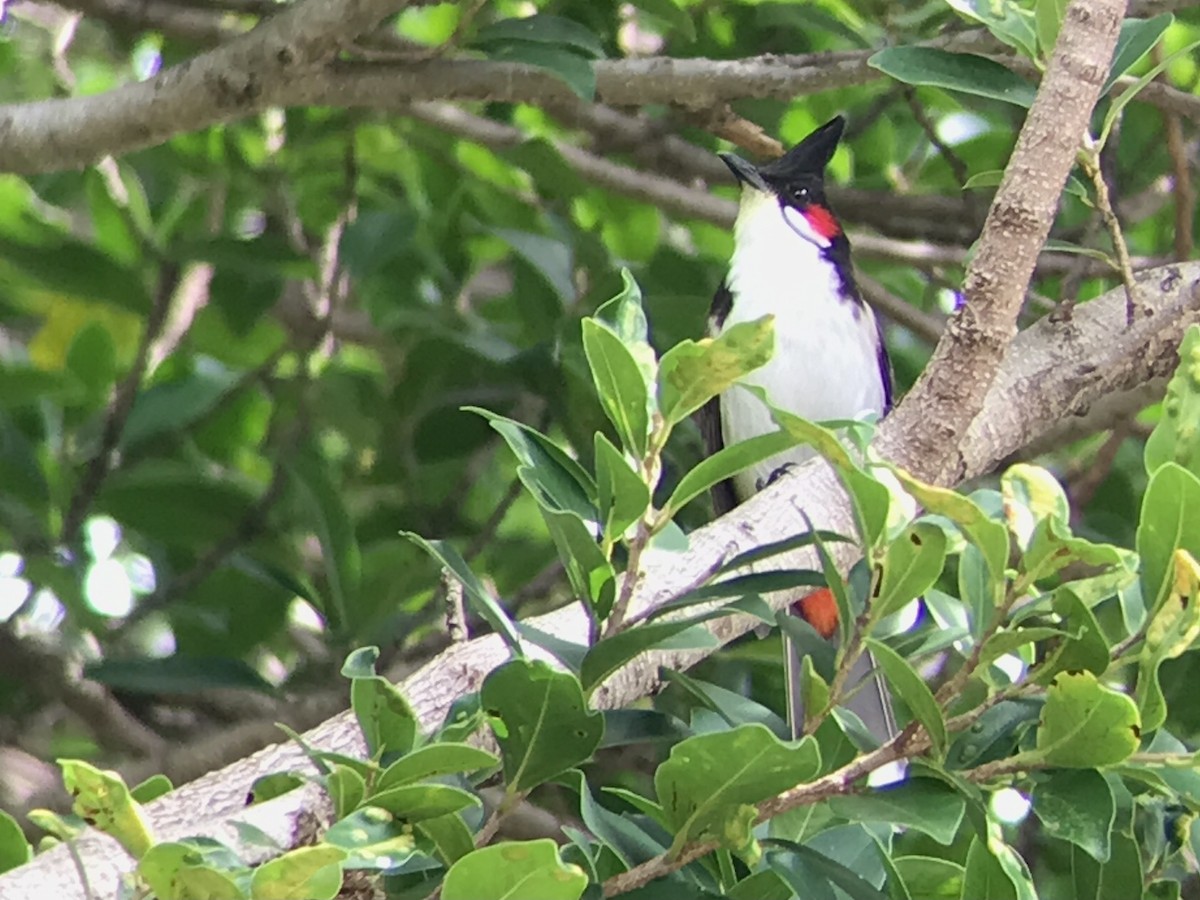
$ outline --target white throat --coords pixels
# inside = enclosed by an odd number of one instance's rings
[[[842,295],[842,280],[834,264],[822,252],[828,244],[795,209],[787,219],[774,197],[745,187],[735,229],[735,247],[726,284],[732,296],[732,307],[720,329],[773,314],[776,340],[775,354],[767,365],[748,375],[742,382],[763,387],[774,404],[813,421],[855,418],[868,413],[883,414],[885,402],[876,325],[871,309]],[[735,386],[721,397],[723,438],[727,445],[777,429],[767,409],[753,395]],[[806,448],[776,456],[734,478],[738,496],[745,499],[785,462],[801,462],[812,454]]]

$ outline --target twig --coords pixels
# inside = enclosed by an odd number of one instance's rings
[[[851,792],[853,783],[886,764],[921,752],[929,747],[928,737],[917,732],[917,726],[911,725],[893,740],[873,751],[858,757],[844,766],[816,780],[793,788],[758,804],[757,822],[765,821],[787,811]],[[676,855],[662,854],[606,880],[603,885],[604,897],[610,897],[631,891],[677,870],[716,849],[719,845],[714,842],[694,842],[684,846]]]
[[[1111,238],[1117,258],[1117,264],[1126,292],[1126,323],[1132,324],[1139,307],[1136,295],[1137,288],[1132,264],[1121,226],[1112,205],[1108,185],[1101,168],[1098,147],[1090,134],[1084,136],[1083,147],[1079,157],[1082,168],[1092,182],[1096,197],[1096,204]]]
[[[920,478],[938,484],[958,481],[966,466],[958,450],[966,433],[984,405],[989,390],[1014,335],[1026,291],[1055,214],[1061,192],[1086,129],[1115,46],[1125,7],[1124,0],[1071,0],[1056,45],[989,212],[977,249],[963,282],[966,301],[952,317],[923,375],[889,419],[903,441],[881,439],[878,450]]]
[[[1177,113],[1165,110],[1162,114],[1167,149],[1171,162],[1173,177],[1172,191],[1175,203],[1175,224],[1174,245],[1176,258],[1181,261],[1188,259],[1192,254],[1194,241],[1193,219],[1195,212],[1196,200],[1180,117]],[[1152,49],[1152,58],[1157,65],[1164,57],[1162,43],[1158,42]],[[1161,72],[1156,80],[1165,84],[1168,77],[1166,72]]]
[[[1083,510],[1091,501],[1095,493],[1107,478],[1111,471],[1119,451],[1130,431],[1126,425],[1118,425],[1112,431],[1089,463],[1073,476],[1069,475],[1066,479],[1066,488],[1072,510],[1081,515]]]
[[[449,569],[442,569],[441,583],[444,599],[445,620],[447,635],[451,643],[461,643],[467,641],[470,637],[466,617],[464,599],[464,590],[460,581],[453,575]]]
[[[68,547],[74,544],[91,504],[108,474],[117,463],[118,445],[126,422],[132,409],[148,364],[150,350],[168,317],[174,293],[178,284],[180,271],[176,264],[164,263],[160,269],[157,287],[136,352],[134,362],[128,375],[116,388],[107,413],[99,450],[89,463],[73,495],[60,532],[60,543]]]
[[[169,606],[195,588],[217,569],[226,559],[246,544],[264,527],[268,513],[280,496],[285,482],[285,467],[277,462],[270,482],[264,492],[229,533],[200,557],[190,568],[162,588],[140,602],[122,624],[120,631],[125,631],[151,614]]]
[[[874,309],[882,313],[888,319],[906,328],[930,343],[935,343],[939,340],[944,328],[944,321],[941,317],[927,313],[889,291],[882,283],[860,272],[855,274],[855,279],[864,298]]]
[[[168,749],[168,744],[162,737],[125,709],[108,689],[96,682],[82,679],[76,668],[77,664],[63,658],[62,648],[47,646],[32,636],[18,637],[6,626],[0,629],[0,665],[9,677],[47,698],[58,701],[80,718],[102,744],[114,750],[157,759]]]

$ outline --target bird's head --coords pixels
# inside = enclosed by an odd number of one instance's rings
[[[738,232],[752,223],[776,227],[780,219],[792,231],[819,248],[827,248],[841,233],[840,225],[827,205],[824,187],[824,172],[836,149],[846,121],[839,115],[814,131],[782,157],[762,166],[757,166],[732,153],[719,154],[743,187],[737,227]]]

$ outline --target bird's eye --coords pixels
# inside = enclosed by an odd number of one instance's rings
[[[794,202],[801,203],[806,203],[809,199],[809,190],[805,187],[796,187],[791,190],[791,198]]]

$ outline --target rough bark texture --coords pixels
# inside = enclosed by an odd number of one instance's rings
[[[1016,323],[1039,252],[1048,235],[1068,173],[1074,163],[1111,60],[1125,7],[1123,0],[1075,0],[1068,7],[1056,47],[985,222],[976,255],[968,269],[964,285],[965,302],[951,319],[926,370],[894,415],[899,441],[887,442],[880,449],[919,477],[949,485],[962,479],[968,469],[959,444],[982,406],[1002,358],[1016,331]]]
[[[1086,414],[1089,408],[1170,371],[1176,363],[1176,347],[1188,325],[1200,320],[1200,261],[1144,272],[1145,300],[1152,314],[1131,328],[1123,328],[1125,297],[1121,288],[1077,309],[1073,323],[1065,326],[1045,320],[1021,333],[1013,342],[986,397],[984,411],[964,436],[959,453],[964,478],[983,473],[1068,416]],[[757,545],[791,536],[805,527],[802,509],[818,527],[846,531],[851,527],[841,490],[827,467],[816,461],[784,477],[731,514],[692,534],[686,554],[648,554],[643,582],[632,603],[633,614],[664,603],[705,576],[718,562]],[[279,744],[204,776],[151,804],[148,811],[162,839],[209,833],[240,848],[231,820],[252,820],[290,846],[291,837],[323,808],[319,790],[309,787],[250,810],[244,809],[247,791],[257,776],[286,769],[308,769],[307,759],[295,745]],[[493,635],[451,647],[399,685],[427,727],[441,721],[454,698],[478,688],[489,671],[508,657],[502,642]],[[84,895],[67,848],[59,848],[0,878],[0,896],[7,900],[82,899]],[[659,665],[687,669],[711,650],[648,653],[612,676],[594,696],[597,708],[621,708],[659,688]],[[109,838],[90,833],[77,843],[95,897],[111,897],[121,874],[133,866]],[[321,749],[361,755],[364,746],[349,713],[341,713],[306,734],[309,743]],[[533,626],[577,643],[586,640],[587,624],[577,605],[529,620]],[[740,616],[719,619],[706,625],[723,645],[753,628],[756,621]],[[772,558],[772,568],[811,567],[815,562],[802,552]],[[881,427],[881,439],[892,443],[902,437],[891,419]],[[793,599],[782,595],[768,598],[779,609]]]

